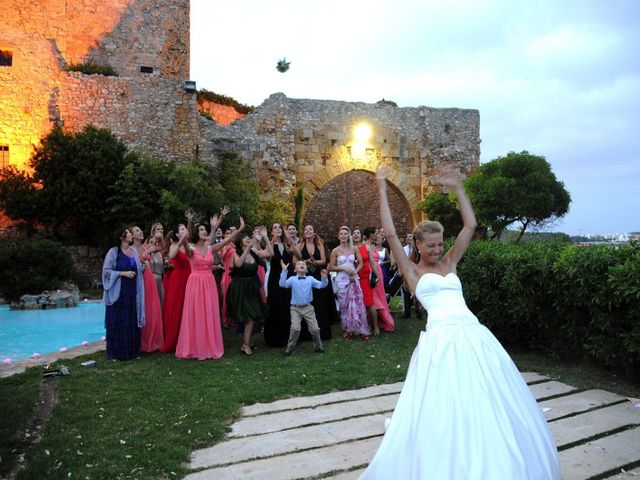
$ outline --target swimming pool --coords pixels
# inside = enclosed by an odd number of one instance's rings
[[[41,310],[12,310],[7,306],[0,306],[0,363],[3,359],[10,358],[14,360],[29,358],[36,352],[41,355],[58,351],[64,347],[69,348],[81,345],[84,341],[93,342],[101,339],[105,334],[104,322],[105,314],[105,306],[100,302],[82,302],[77,307]]]

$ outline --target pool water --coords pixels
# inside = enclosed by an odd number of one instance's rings
[[[29,358],[36,352],[41,355],[58,351],[64,347],[69,348],[81,345],[84,341],[93,342],[101,339],[105,334],[104,322],[105,314],[105,306],[99,302],[83,302],[76,307],[41,310],[12,310],[7,306],[0,306],[0,362],[7,358],[14,360]]]

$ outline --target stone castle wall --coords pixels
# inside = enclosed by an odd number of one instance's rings
[[[470,175],[479,166],[479,111],[452,108],[440,109],[425,107],[400,108],[387,104],[372,104],[323,100],[291,99],[279,93],[272,95],[252,113],[226,127],[201,118],[202,150],[210,161],[215,161],[216,151],[228,149],[241,151],[256,173],[265,197],[282,196],[291,199],[299,187],[303,187],[307,204],[327,182],[345,173],[355,170],[374,172],[379,162],[388,165],[391,171],[390,182],[403,196],[410,211],[408,229],[423,217],[415,207],[425,194],[441,189],[434,180],[434,169],[441,164],[455,168],[465,176]],[[363,122],[371,126],[372,136],[368,142],[357,142],[353,133],[356,126]]]
[[[110,0],[106,2],[91,0],[4,0],[8,5],[3,10],[3,27],[0,31],[0,49],[11,52],[13,65],[0,67],[0,145],[10,146],[10,163],[22,169],[40,140],[56,125],[74,128],[90,123],[103,127],[111,128],[131,146],[150,146],[151,153],[161,154],[178,150],[168,158],[181,159],[193,158],[198,133],[195,109],[195,94],[185,94],[183,81],[189,76],[189,0]],[[88,62],[112,66],[120,77],[89,76],[65,72],[67,65]],[[140,72],[140,66],[151,67],[151,73]]]
[[[196,157],[200,137],[195,93],[185,92],[182,81],[155,76],[123,78],[98,75],[89,76],[75,72],[68,72],[61,79],[57,104],[59,109],[58,115],[65,128],[76,131],[89,124],[109,129],[132,149],[137,149],[147,154],[174,161],[190,160]]]

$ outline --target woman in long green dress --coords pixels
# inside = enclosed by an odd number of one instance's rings
[[[243,341],[241,352],[248,356],[253,354],[253,349],[251,345],[251,337],[255,327],[263,322],[267,315],[267,307],[262,301],[260,291],[261,285],[257,275],[259,263],[269,257],[269,252],[259,247],[258,243],[253,241],[247,234],[243,234],[236,241],[236,251],[233,257],[233,263],[232,280],[227,293],[227,300],[230,317],[242,327]]]

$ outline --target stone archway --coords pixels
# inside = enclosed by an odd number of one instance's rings
[[[351,228],[357,227],[380,226],[378,202],[378,196],[373,172],[355,169],[338,175],[325,183],[318,189],[309,201],[305,210],[303,224],[313,224],[320,236],[330,244],[337,243],[337,231],[341,225],[347,225]],[[415,223],[411,209],[406,197],[392,184],[388,191],[388,198],[397,232],[401,235],[413,229]]]

